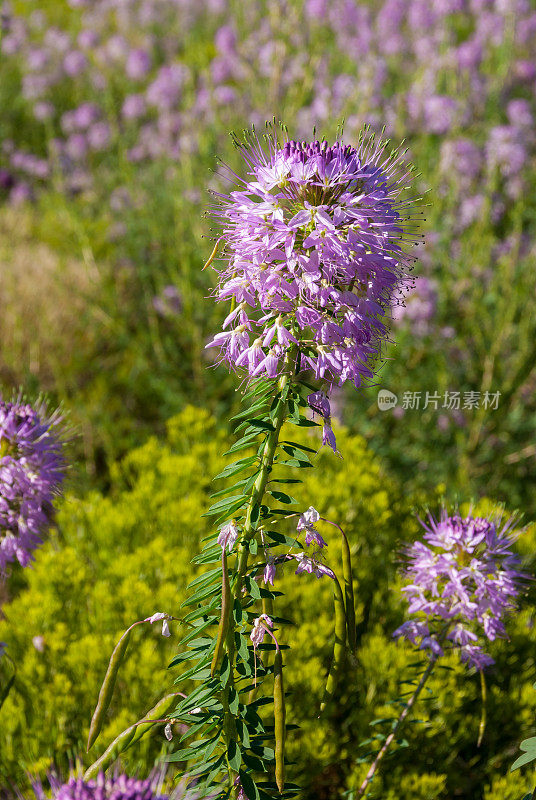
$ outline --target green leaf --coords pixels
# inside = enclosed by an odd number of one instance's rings
[[[237,719],[236,724],[237,730],[241,740],[245,748],[249,748],[251,743],[248,729],[246,723],[241,719]]]
[[[314,466],[310,462],[295,458],[291,458],[284,461],[277,461],[278,466],[294,467],[303,468],[311,468]]]
[[[531,737],[522,741],[520,744],[520,749],[524,751],[535,752],[536,754],[536,737]]]
[[[298,540],[276,531],[264,531],[265,535],[271,540],[277,543],[292,547],[298,545]]]
[[[258,503],[255,503],[253,506],[250,517],[250,523],[253,530],[256,530],[260,519],[260,507]]]
[[[256,433],[246,436],[245,436],[240,439],[226,451],[223,455],[226,456],[241,451],[250,447],[254,444],[258,434]]]
[[[218,584],[214,584],[208,588],[203,588],[199,589],[196,593],[189,597],[181,604],[180,608],[185,608],[195,604],[211,596],[220,595],[222,590]]]
[[[229,477],[245,469],[253,464],[256,460],[256,456],[249,456],[249,457],[242,459],[232,463],[225,467],[219,474],[215,476],[214,480],[216,480]]]
[[[230,418],[230,421],[236,421],[247,417],[255,413],[259,410],[263,409],[267,406],[266,400],[261,400],[244,410],[234,416]]]
[[[260,418],[253,418],[248,420],[243,424],[247,424],[253,429],[262,430],[266,431],[273,432],[275,429],[272,423],[266,421]]]
[[[237,646],[237,650],[239,655],[243,662],[247,663],[249,660],[249,652],[247,644],[247,638],[243,635],[237,634],[236,637],[238,639]]]
[[[205,581],[207,581],[210,579],[214,579],[217,575],[221,580],[221,573],[222,575],[221,567],[210,571],[203,574],[188,584],[187,589],[189,590],[194,588]]]
[[[201,565],[201,564],[210,563],[221,562],[221,546],[217,543],[212,546],[203,550],[200,554],[197,555],[192,559],[193,563]]]
[[[231,670],[231,665],[227,654],[225,654],[221,664],[220,673],[220,678],[222,685],[226,685],[227,681],[230,676]]]
[[[231,740],[228,747],[227,754],[230,767],[235,771],[238,772],[240,768],[242,761],[242,757],[240,749],[237,742]]]
[[[535,760],[536,758],[536,752],[527,752],[520,756],[512,765],[510,769],[511,772]]]
[[[250,753],[243,753],[243,759],[244,763],[252,770],[260,773],[265,772],[266,767],[262,760],[254,754]]]
[[[290,445],[299,450],[307,453],[311,453],[316,456],[317,450],[311,448],[302,444],[291,441],[286,440],[280,444]]]
[[[245,585],[246,583],[247,590],[251,596],[255,599],[261,599],[260,589],[256,581],[249,576],[247,576],[245,580]]]
[[[229,511],[232,507],[239,508],[248,500],[244,495],[234,495],[212,505],[202,516],[204,517],[211,516],[215,516],[225,511]]]
[[[308,419],[304,417],[300,417],[299,421],[297,422],[292,421],[294,420],[290,420],[292,424],[294,424],[299,427],[319,427],[318,423]]]
[[[249,484],[250,478],[246,478],[217,492],[211,493],[210,496],[211,499],[224,496],[225,495],[232,491],[236,491],[239,487],[240,488],[245,487],[248,482]],[[244,494],[246,493],[246,489],[244,488]]]
[[[268,493],[272,496],[279,502],[286,504],[296,504],[298,501],[292,497],[285,493],[277,490],[268,490]]]
[[[250,774],[240,769],[239,773],[240,781],[248,800],[260,800],[260,796],[257,787]]]
[[[163,757],[163,761],[168,762],[186,761],[190,758],[195,754],[195,748],[189,747],[170,754],[168,754]]]
[[[218,620],[213,612],[216,610],[217,604],[212,603],[211,605],[202,607],[194,610],[189,613],[183,620],[186,623],[190,623],[198,619],[205,617],[214,619],[216,623]],[[220,552],[221,554],[221,547]]]
[[[232,686],[229,690],[229,709],[232,714],[237,715],[240,703],[238,694]]]

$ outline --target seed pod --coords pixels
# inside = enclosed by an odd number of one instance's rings
[[[130,627],[121,637],[115,647],[111,656],[105,676],[100,690],[97,704],[92,718],[88,737],[87,752],[96,740],[101,730],[103,722],[111,700],[119,668],[123,659],[129,642],[131,630],[133,626]]]
[[[356,629],[355,606],[353,587],[353,580],[350,547],[346,535],[341,528],[342,540],[342,559],[344,586],[345,606],[347,630],[348,642],[351,653],[355,655],[356,651]]]
[[[222,605],[216,645],[211,665],[211,675],[213,678],[219,667],[223,655],[224,647],[228,629],[232,604],[232,599],[228,573],[226,551],[224,546],[222,554]]]
[[[275,724],[274,728],[275,744],[275,773],[276,783],[280,793],[282,794],[284,789],[285,773],[284,755],[285,751],[286,723],[285,725],[286,715],[283,674],[283,667],[281,651],[277,647],[274,662],[274,666],[273,670],[274,678],[274,718]]]
[[[209,267],[216,256],[221,240],[221,238],[216,241],[216,242],[212,252],[210,255],[208,259],[202,268],[202,271]]]
[[[84,775],[84,782],[96,777],[99,772],[104,772],[118,757],[121,753],[144,736],[152,726],[156,720],[159,720],[166,715],[180,693],[176,692],[168,695],[161,700],[138,722],[126,729],[115,738],[98,760],[93,763],[87,770]]]
[[[346,617],[344,600],[340,584],[335,575],[333,579],[334,587],[335,637],[333,655],[331,666],[328,675],[324,695],[320,707],[320,712],[322,713],[335,691],[344,659],[346,646]]]

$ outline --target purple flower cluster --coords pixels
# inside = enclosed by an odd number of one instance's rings
[[[62,440],[58,429],[61,419],[58,415],[46,416],[44,407],[33,407],[20,401],[6,402],[0,399],[0,571],[4,570],[7,564],[16,560],[23,566],[27,566],[31,559],[33,550],[42,542],[42,536],[51,521],[52,513],[52,503],[62,484],[65,471]]]
[[[446,644],[458,649],[462,660],[480,669],[493,663],[493,659],[485,653],[479,641],[483,637],[490,641],[505,636],[504,617],[513,607],[524,575],[519,570],[519,559],[512,553],[511,546],[515,537],[512,532],[513,518],[502,524],[500,518],[448,516],[444,511],[438,521],[430,515],[428,525],[424,524],[424,540],[413,543],[408,550],[407,585],[402,589],[409,603],[408,613],[412,617],[394,632],[394,637],[404,637],[422,649],[429,649],[435,657],[442,655]]]
[[[299,368],[312,370],[316,379],[331,385],[351,381],[356,387],[372,376],[371,363],[378,354],[387,332],[385,317],[411,263],[403,245],[409,234],[407,206],[400,198],[402,184],[409,172],[396,151],[385,155],[386,142],[377,141],[365,129],[357,147],[323,141],[279,143],[275,135],[269,135],[267,153],[254,134],[239,147],[250,170],[240,189],[220,198],[217,214],[221,218],[228,257],[226,267],[221,271],[216,295],[219,302],[233,299],[235,306],[223,323],[223,329],[207,346],[220,346],[222,359],[235,368],[245,368],[251,377],[279,375],[288,352],[299,353]]]
[[[38,124],[45,123],[54,129],[51,160],[25,152],[14,146],[3,154],[13,203],[31,195],[31,186],[47,181],[53,166],[60,164],[69,190],[89,188],[93,184],[92,159],[121,142],[131,162],[144,163],[164,158],[175,163],[197,151],[203,131],[227,128],[238,120],[259,123],[277,108],[295,102],[298,134],[345,117],[347,134],[355,135],[365,120],[378,128],[385,123],[390,134],[403,130],[422,137],[464,137],[477,124],[479,160],[495,167],[508,195],[519,196],[524,187],[523,172],[535,148],[533,129],[536,32],[536,13],[527,0],[490,0],[484,3],[467,0],[384,0],[370,5],[359,0],[305,0],[290,7],[284,0],[276,0],[278,13],[266,16],[264,3],[251,1],[243,21],[226,0],[147,0],[132,2],[71,0],[64,29],[50,24],[44,12],[16,15],[6,4],[1,56],[21,72],[19,93]],[[181,46],[185,36],[192,38],[192,47],[211,56],[188,61]],[[462,158],[449,175],[461,185],[467,182]],[[501,97],[502,118],[490,120],[486,110]],[[109,117],[112,96],[118,112]],[[98,112],[87,117],[88,105]],[[459,16],[465,21],[460,35]],[[487,169],[478,178],[487,181]],[[205,32],[198,44],[199,28]]]
[[[153,777],[143,780],[129,777],[123,774],[118,774],[106,776],[102,772],[96,779],[86,781],[81,778],[71,777],[65,784],[59,784],[56,779],[52,779],[52,800],[168,800],[169,795],[161,793],[158,787],[159,781]],[[45,796],[39,786],[35,787],[37,798],[44,798]]]
[[[404,301],[394,307],[392,313],[395,324],[409,323],[412,332],[415,336],[422,337],[430,332],[430,322],[435,315],[437,303],[437,285],[435,281],[425,277],[416,278],[415,285],[410,291]]]

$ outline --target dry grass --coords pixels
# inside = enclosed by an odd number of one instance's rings
[[[62,258],[45,244],[36,239],[34,211],[30,208],[4,208],[0,212],[0,384],[5,388],[23,386],[65,395],[70,387],[57,385],[65,380],[63,376],[73,373],[68,366],[80,351],[88,346],[90,308],[99,280],[96,270],[77,260]]]

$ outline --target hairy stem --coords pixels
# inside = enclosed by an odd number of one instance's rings
[[[433,670],[436,661],[436,657],[431,657],[430,661],[419,682],[414,692],[401,713],[391,733],[386,739],[375,759],[365,779],[358,790],[356,797],[362,797],[370,784],[379,766],[387,751],[399,732],[406,719],[416,702],[425,684]]]

